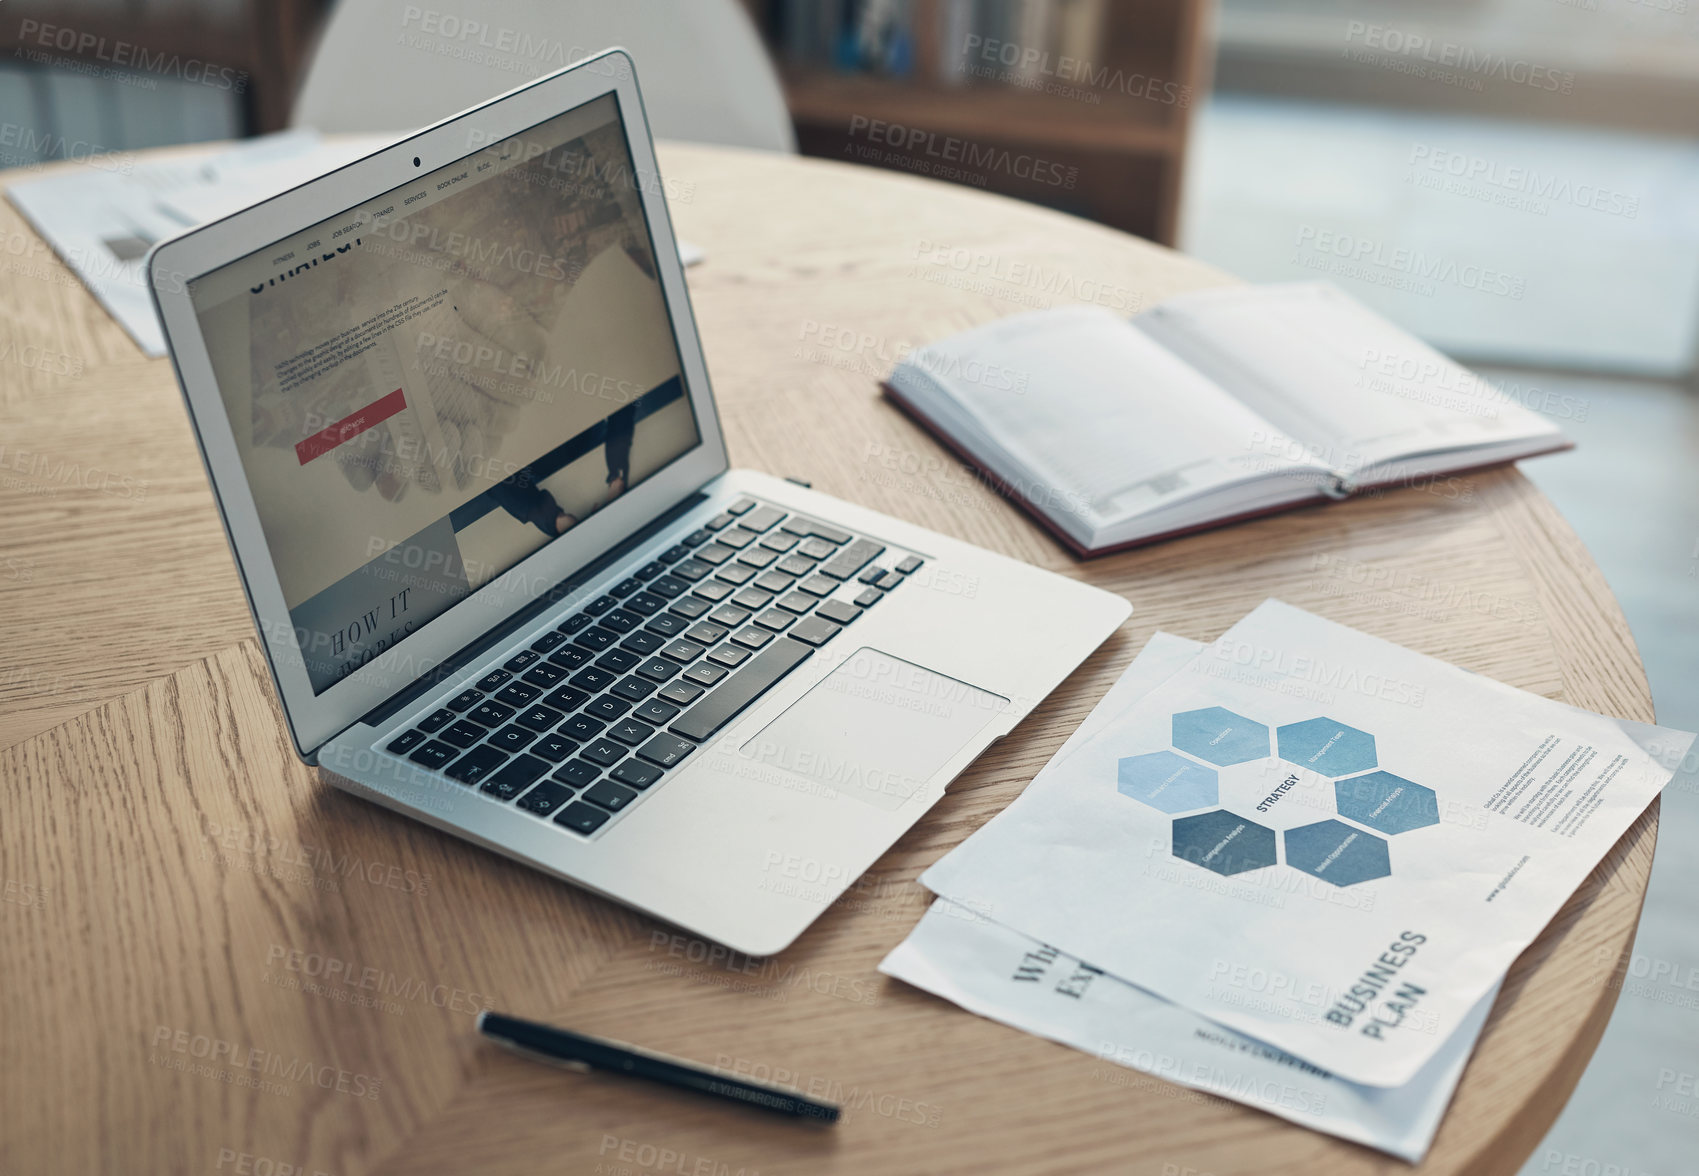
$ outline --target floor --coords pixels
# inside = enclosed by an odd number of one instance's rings
[[[1662,724],[1699,730],[1699,395],[1678,379],[1692,366],[1699,313],[1699,143],[1238,96],[1219,96],[1201,111],[1188,190],[1186,249],[1243,277],[1264,281],[1327,278],[1496,379],[1546,391],[1579,447],[1523,466],[1570,520],[1611,582],[1639,645]],[[1699,1176],[1699,843],[1699,753],[1693,753],[1665,793],[1662,831],[1641,927],[1607,1034],[1564,1113],[1522,1171],[1525,1176]],[[1554,369],[1621,372],[1613,375],[1554,374]]]

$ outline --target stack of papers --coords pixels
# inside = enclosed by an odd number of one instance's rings
[[[1071,1045],[1111,1063],[1219,1095],[1416,1162],[1426,1153],[1509,966],[1668,781],[1694,736],[1592,714],[1505,686],[1271,600],[1209,646],[1160,633],[1017,802],[920,878],[940,899],[880,969],[992,1019]]]

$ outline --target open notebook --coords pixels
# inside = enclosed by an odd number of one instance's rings
[[[1098,306],[1068,307],[1014,315],[916,350],[895,369],[886,385],[889,394],[1083,555],[1093,555],[1280,509],[1568,448],[1571,444],[1552,423],[1326,283],[1216,288],[1180,296],[1128,321]]]

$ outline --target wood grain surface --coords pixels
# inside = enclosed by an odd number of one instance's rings
[[[1170,294],[1232,279],[1182,256],[1084,222],[963,189],[825,162],[671,145],[662,149],[679,233],[708,252],[689,280],[734,464],[807,478],[822,490],[1125,594],[1135,616],[784,954],[768,961],[712,956],[707,944],[329,788],[292,755],[168,364],[144,359],[11,209],[0,212],[0,484],[0,1173],[738,1173],[1064,1172],[1349,1174],[1406,1169],[1382,1155],[990,1023],[874,971],[930,901],[915,876],[1015,798],[1157,628],[1208,640],[1270,595],[1528,690],[1613,715],[1651,720],[1648,688],[1621,613],[1589,555],[1553,507],[1512,469],[1292,513],[1088,563],[1078,563],[878,395],[877,382],[912,345],[1029,306],[1094,300],[1130,312]],[[1423,1172],[1513,1173],[1561,1109],[1604,1028],[1644,893],[1657,829],[1654,805],[1515,965]],[[778,1079],[849,1105],[842,1124],[824,1131],[676,1092],[543,1069],[476,1041],[471,1011],[484,1004]],[[46,352],[76,359],[46,371],[16,358]]]

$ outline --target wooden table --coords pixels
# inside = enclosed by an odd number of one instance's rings
[[[1360,1173],[1402,1169],[1381,1155],[999,1026],[875,973],[930,900],[915,876],[1012,800],[1157,628],[1209,640],[1269,594],[1537,693],[1614,715],[1651,720],[1649,693],[1628,629],[1596,566],[1554,508],[1513,469],[1302,511],[1082,565],[879,397],[876,382],[906,347],[1033,304],[1092,299],[1128,308],[1231,279],[1194,261],[1106,229],[977,192],[830,163],[673,145],[663,152],[680,233],[709,255],[689,277],[734,463],[811,479],[816,487],[1127,595],[1133,619],[952,791],[795,945],[775,960],[721,959],[702,942],[327,787],[292,755],[168,364],[145,359],[10,209],[0,204],[0,873],[0,1172],[655,1173],[915,1172]],[[1424,1172],[1513,1172],[1558,1114],[1605,1026],[1648,879],[1657,806],[1642,817],[1512,971]],[[852,1107],[836,1130],[818,1130],[670,1091],[549,1071],[480,1044],[471,1031],[481,1003],[812,1088]]]

